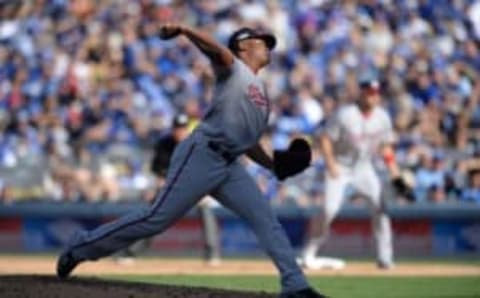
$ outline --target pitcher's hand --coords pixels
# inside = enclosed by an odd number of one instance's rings
[[[161,39],[166,40],[174,38],[181,34],[184,28],[183,26],[175,23],[166,23],[159,26],[159,36]]]

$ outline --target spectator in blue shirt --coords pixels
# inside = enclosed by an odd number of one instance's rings
[[[432,157],[428,155],[424,155],[422,158],[421,164],[416,174],[415,195],[417,201],[423,201],[427,199],[427,194],[431,192],[430,190],[439,188],[443,188],[445,183],[445,176],[444,163],[441,157],[438,155]]]
[[[469,174],[469,186],[463,191],[461,196],[461,200],[469,202],[473,202],[478,203],[480,204],[480,169],[474,169],[476,170],[472,170]]]

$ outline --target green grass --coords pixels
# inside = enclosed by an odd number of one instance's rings
[[[480,277],[357,277],[353,276],[343,277],[310,277],[311,284],[333,298],[449,298],[480,298]],[[278,280],[276,277],[260,276],[217,276],[187,275],[173,276],[135,275],[129,276],[121,275],[105,277],[109,279],[162,284],[197,286],[250,291],[256,291],[279,292]]]
[[[460,257],[456,256],[447,256],[439,257],[435,256],[431,257],[427,257],[423,256],[419,257],[406,257],[396,258],[395,261],[396,264],[403,264],[407,263],[416,264],[429,264],[452,265],[465,265],[480,266],[480,259],[479,255],[465,255]],[[358,262],[372,263],[372,257],[367,257],[363,258],[343,258],[347,262],[353,262],[360,263]]]

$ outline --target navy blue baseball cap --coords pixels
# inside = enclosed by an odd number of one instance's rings
[[[371,80],[363,81],[359,82],[360,88],[363,89],[368,89],[379,90],[380,88],[380,82],[377,80],[373,79]]]
[[[381,86],[380,82],[375,74],[371,71],[367,71],[358,75],[358,83],[361,89],[379,90]]]
[[[249,39],[260,39],[264,41],[269,49],[270,51],[275,47],[276,43],[276,38],[272,34],[258,30],[246,27],[243,27],[233,33],[230,37],[228,41],[228,47],[233,53],[237,53],[239,49],[237,44],[241,41]]]
[[[378,78],[378,72],[374,69],[370,69],[366,68],[368,69],[363,69],[358,71],[357,74],[357,82],[361,89],[366,90],[379,90],[381,86],[381,84]]]

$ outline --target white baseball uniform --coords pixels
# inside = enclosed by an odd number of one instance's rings
[[[357,191],[368,198],[372,212],[372,223],[375,236],[378,262],[388,266],[393,264],[392,241],[391,225],[390,220],[386,214],[381,201],[381,184],[372,164],[372,160],[382,144],[392,143],[394,136],[391,121],[386,111],[377,105],[368,115],[363,113],[355,103],[340,108],[334,116],[327,123],[326,133],[332,141],[333,152],[338,168],[338,176],[334,178],[327,174],[326,180],[325,203],[323,211],[323,223],[319,235],[311,238],[303,253],[303,260],[308,267],[308,262],[315,263],[316,253],[320,246],[324,244],[328,236],[330,224],[338,212],[343,201],[346,188],[350,185]]]

